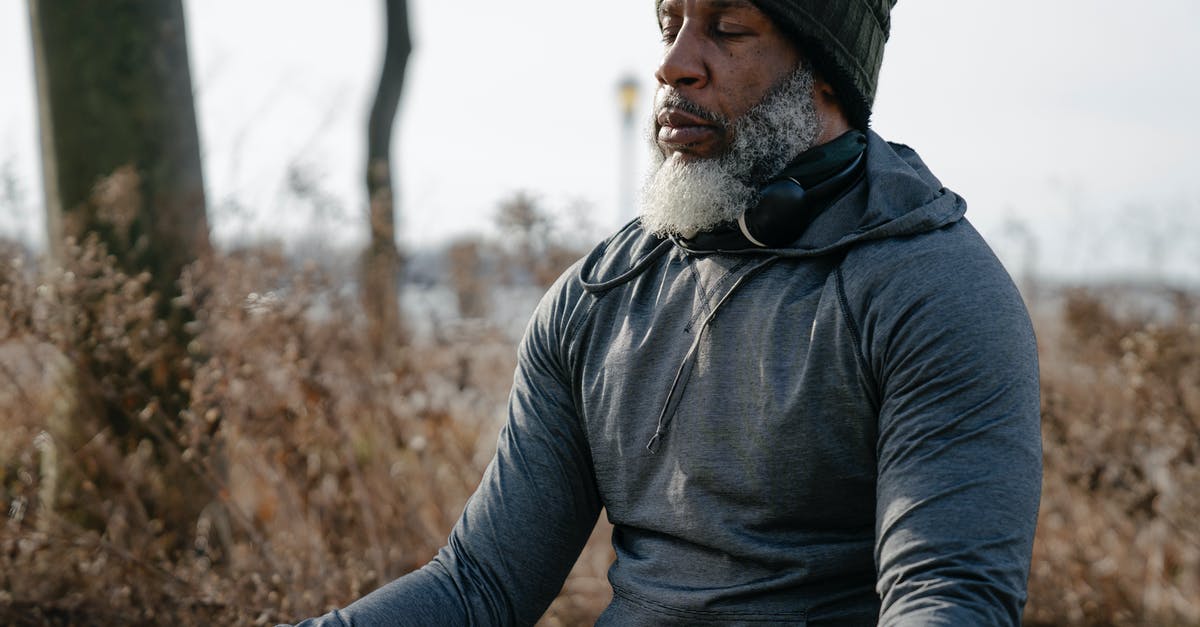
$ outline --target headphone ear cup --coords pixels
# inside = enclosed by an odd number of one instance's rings
[[[796,181],[789,177],[773,181],[760,190],[760,198],[757,205],[747,210],[739,223],[745,234],[752,242],[762,247],[781,247],[790,244],[799,237],[815,217],[815,212],[808,210],[806,190]]]

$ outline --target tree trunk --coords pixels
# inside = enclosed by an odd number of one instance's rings
[[[386,0],[386,44],[381,74],[368,125],[368,146],[366,179],[369,202],[369,243],[364,255],[362,269],[362,294],[373,346],[383,353],[389,352],[402,337],[399,304],[398,280],[401,274],[402,260],[396,244],[395,209],[397,193],[392,181],[391,142],[392,130],[404,83],[407,61],[412,49],[406,0]]]
[[[174,447],[173,428],[189,401],[184,380],[190,377],[185,324],[191,313],[172,305],[184,266],[211,253],[206,215],[200,152],[181,0],[28,0],[38,94],[46,204],[51,254],[60,264],[71,265],[69,241],[96,235],[127,276],[149,273],[148,290],[156,295],[156,317],[167,322],[168,331],[157,344],[152,363],[137,363],[132,374],[138,382],[135,393],[82,383],[85,377],[94,383],[112,375],[99,357],[89,353],[89,337],[70,348],[80,382],[65,392],[74,407],[89,407],[99,415],[77,413],[51,435],[68,448],[89,437],[88,425],[110,429],[130,443],[154,434],[165,448]],[[170,524],[186,525],[204,504],[197,477],[179,465],[179,456],[161,459],[169,468],[178,502],[164,503],[162,517]],[[155,419],[141,425],[133,416],[142,408],[156,408]],[[88,403],[98,399],[101,410]]]
[[[40,111],[43,162],[51,250],[58,255],[67,236],[81,240],[86,233],[97,233],[128,273],[150,271],[155,292],[173,296],[182,267],[210,251],[198,136],[181,0],[29,0]],[[126,166],[133,166],[140,182],[141,206],[126,212],[101,212],[92,198],[95,184]]]

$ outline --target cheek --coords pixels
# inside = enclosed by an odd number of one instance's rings
[[[777,46],[764,45],[720,57],[722,66],[720,71],[726,80],[718,89],[723,113],[732,121],[759,103],[770,90],[788,78],[798,66],[799,59],[787,49]]]
[[[759,80],[755,77],[743,77],[742,81],[726,90],[723,94],[727,109],[725,113],[730,120],[735,120],[759,103],[774,83],[766,80]]]

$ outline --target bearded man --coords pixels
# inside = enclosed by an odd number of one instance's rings
[[[508,417],[494,459],[445,546],[430,564],[309,625],[487,625],[534,624],[557,593],[603,507],[614,526],[613,600],[598,622],[604,625],[1019,625],[1024,601],[1040,488],[1039,397],[1035,342],[1027,314],[1009,277],[964,216],[965,201],[941,185],[910,148],[886,142],[867,128],[893,0],[661,0],[657,7],[665,49],[659,69],[653,139],[656,161],[645,188],[641,215],[566,272],[540,303],[521,344]]]

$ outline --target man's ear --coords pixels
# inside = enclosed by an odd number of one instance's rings
[[[840,109],[840,102],[832,85],[818,72],[814,72],[814,89],[816,98],[832,106],[836,106]]]
[[[851,128],[848,117],[832,85],[818,72],[814,70],[814,101],[822,127],[817,143],[822,144],[836,138]]]

